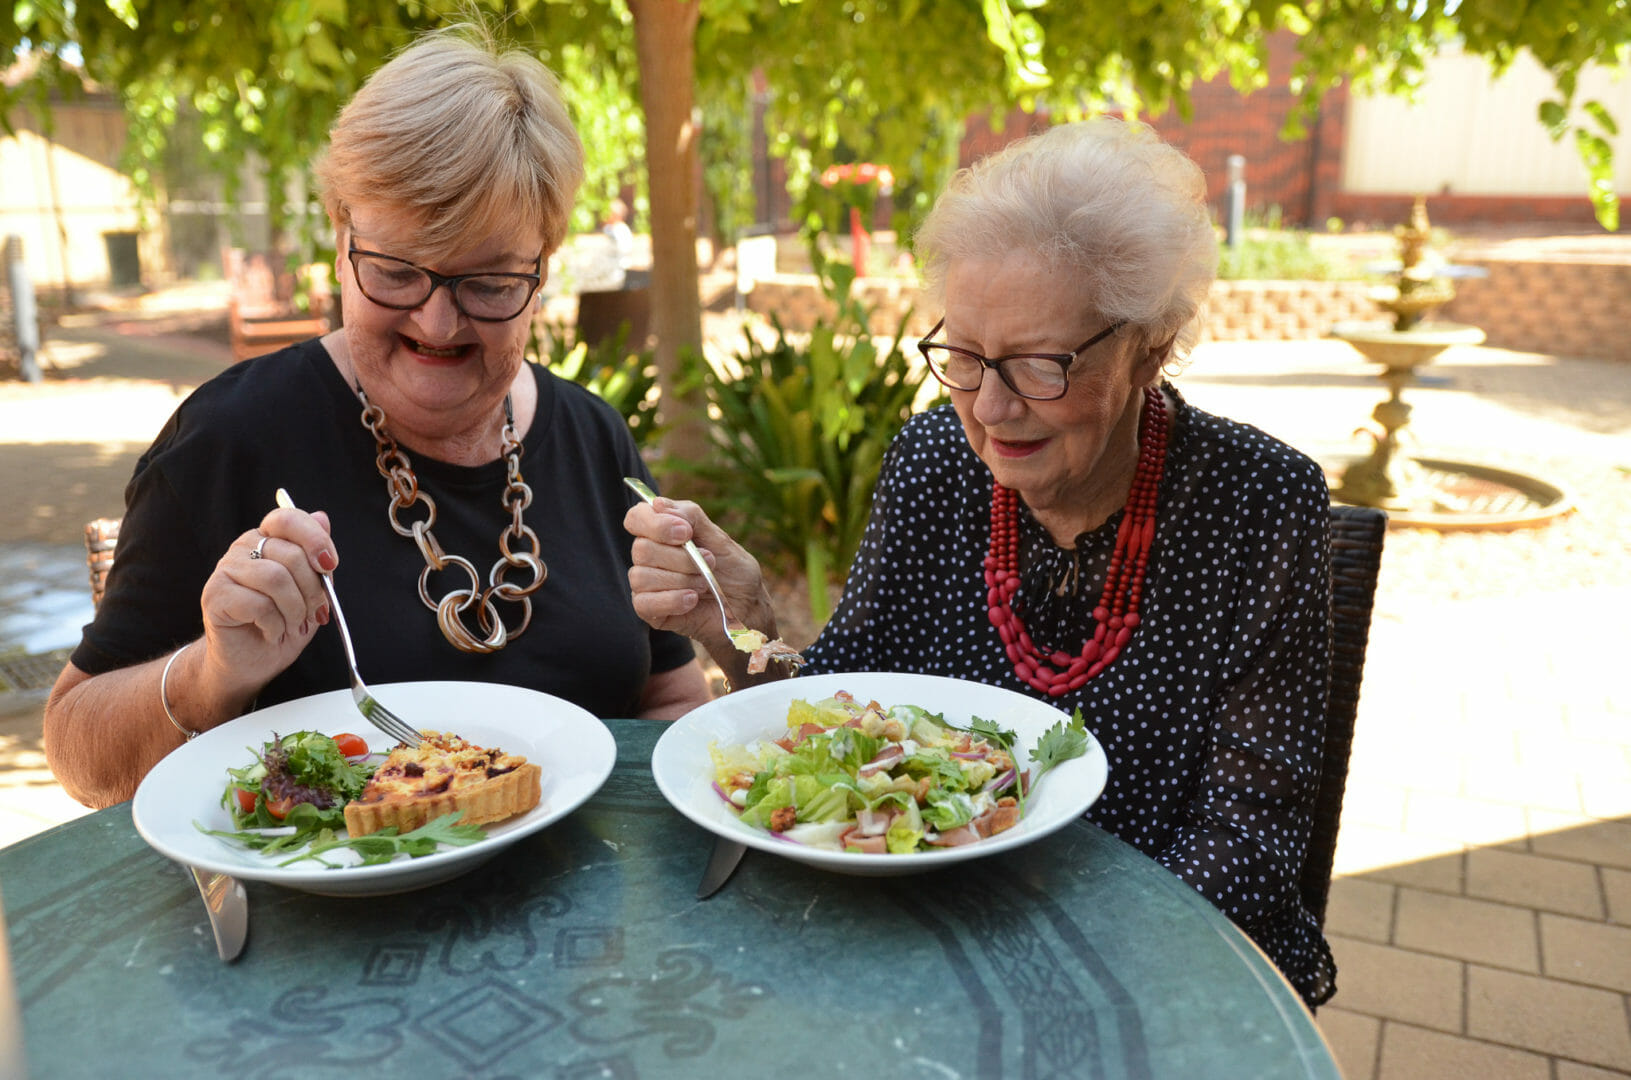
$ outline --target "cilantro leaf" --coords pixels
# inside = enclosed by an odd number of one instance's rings
[[[1017,737],[1013,731],[1001,728],[994,722],[976,716],[971,718],[968,731],[997,744],[1006,750],[1011,750]],[[956,725],[946,725],[954,728]]]
[[[1033,787],[1048,770],[1061,763],[1084,755],[1088,747],[1088,738],[1081,709],[1077,707],[1069,721],[1061,720],[1044,732],[1029,756],[1037,765],[1037,769],[1031,781]]]

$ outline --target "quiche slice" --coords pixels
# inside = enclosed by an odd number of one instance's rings
[[[536,807],[541,799],[541,767],[519,755],[473,745],[458,736],[425,730],[423,743],[416,747],[399,746],[392,750],[358,797],[343,807],[348,833],[354,837],[370,834],[388,826],[396,826],[400,835],[454,811],[463,811],[460,824],[481,824],[501,821]]]

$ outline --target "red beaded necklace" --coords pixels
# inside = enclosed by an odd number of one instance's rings
[[[1139,456],[1101,597],[1093,612],[1097,628],[1076,657],[1061,650],[1047,654],[1034,643],[1011,603],[1020,586],[1019,562],[1018,494],[998,484],[993,485],[989,549],[983,563],[989,619],[998,632],[1018,677],[1039,691],[1055,697],[1080,688],[1117,658],[1140,621],[1138,612],[1155,526],[1157,496],[1166,456],[1169,419],[1160,390],[1152,386],[1145,390],[1139,433]]]

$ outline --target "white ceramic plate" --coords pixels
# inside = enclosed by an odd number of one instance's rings
[[[506,685],[450,681],[383,684],[369,689],[402,717],[422,728],[457,734],[474,744],[520,754],[543,768],[540,805],[518,818],[486,826],[487,839],[418,858],[400,858],[388,864],[327,869],[311,860],[280,868],[287,855],[267,856],[198,829],[232,829],[231,817],[221,802],[229,768],[247,766],[270,737],[307,729],[332,734],[351,732],[363,737],[374,751],[386,751],[395,743],[366,722],[356,709],[349,690],[333,691],[264,708],[204,733],[163,758],[140,784],[131,809],[140,836],[163,855],[192,866],[324,895],[378,895],[412,890],[445,881],[476,867],[520,839],[555,822],[590,798],[606,780],[615,764],[616,746],[610,731],[587,710],[551,695]]]
[[[896,673],[850,673],[798,677],[729,694],[694,710],[672,724],[657,741],[652,760],[653,777],[661,792],[679,812],[709,831],[766,852],[829,870],[857,875],[882,876],[916,873],[1017,848],[1048,835],[1081,816],[1102,792],[1107,778],[1107,760],[1090,727],[1088,753],[1048,770],[1027,802],[1026,817],[1014,828],[969,845],[908,855],[874,855],[817,849],[778,839],[743,823],[714,789],[710,745],[738,745],[785,733],[788,707],[795,698],[817,702],[843,690],[864,701],[873,699],[883,706],[916,705],[943,716],[949,723],[965,727],[975,715],[1016,733],[1016,757],[1023,766],[1043,732],[1068,715],[1037,700],[1002,688],[937,676]]]

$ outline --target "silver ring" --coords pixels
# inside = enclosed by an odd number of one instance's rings
[[[263,550],[270,537],[263,535],[253,550],[250,552],[248,557],[253,560],[263,559]]]

